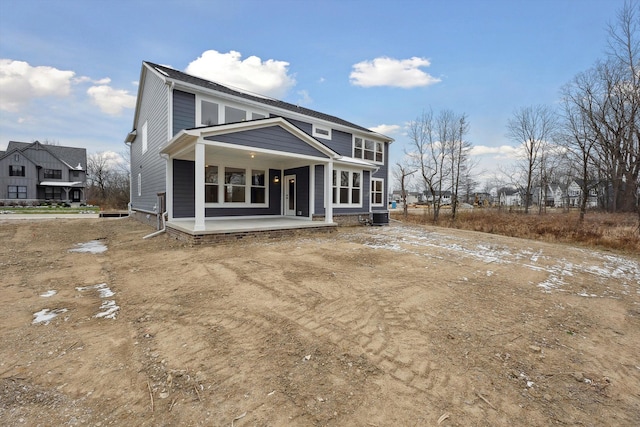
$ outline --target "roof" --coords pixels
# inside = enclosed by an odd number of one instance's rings
[[[38,141],[31,143],[13,141],[9,141],[6,152],[2,153],[3,155],[11,151],[16,150],[23,152],[30,147],[39,146],[46,150],[62,162],[66,164],[70,169],[79,170],[86,170],[86,162],[87,157],[85,148],[71,147],[55,145],[43,144]]]
[[[383,136],[390,141],[394,139],[385,136],[366,128],[334,116],[282,101],[271,98],[254,95],[236,90],[230,88],[221,84],[187,74],[169,67],[146,61],[142,63],[155,70],[166,78],[176,81],[198,86],[208,90],[216,91],[237,97],[245,99],[280,109],[293,112],[354,129],[371,134]]]

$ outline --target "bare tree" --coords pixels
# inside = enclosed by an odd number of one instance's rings
[[[554,114],[550,108],[542,105],[525,107],[515,111],[513,116],[507,123],[507,133],[510,138],[521,145],[524,152],[524,156],[521,162],[521,166],[524,171],[526,178],[526,184],[524,187],[524,205],[525,213],[529,213],[529,207],[531,203],[531,193],[535,175],[539,167],[543,164],[544,154],[547,142],[552,138],[557,127],[557,120]]]
[[[450,170],[451,177],[452,207],[452,220],[455,220],[459,201],[458,195],[460,186],[460,180],[462,172],[470,166],[468,163],[469,153],[472,147],[471,143],[464,139],[469,130],[469,125],[466,113],[458,116],[454,116],[453,120],[456,125],[452,128],[451,136],[446,142],[449,159],[451,163]]]
[[[127,158],[122,158],[114,153],[110,152],[101,152],[88,155],[87,161],[87,173],[89,198],[93,198],[101,205],[109,206],[119,208],[125,208],[129,198],[130,178]]]
[[[393,172],[395,179],[400,183],[402,204],[403,204],[403,215],[406,219],[408,215],[407,196],[407,189],[409,185],[409,180],[411,176],[418,170],[412,169],[404,162],[397,162]]]

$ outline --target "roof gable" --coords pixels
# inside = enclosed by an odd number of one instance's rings
[[[28,143],[15,141],[10,141],[8,145],[6,153],[8,153],[15,150],[20,152],[28,158],[28,151],[32,149],[37,150],[44,150],[71,169],[78,170],[86,170],[87,162],[86,149],[82,148],[53,145],[43,144],[38,141],[32,143]]]
[[[226,86],[204,79],[190,75],[172,68],[144,61],[143,66],[160,77],[166,80],[183,83],[188,85],[197,87],[206,92],[216,92],[267,106],[275,109],[287,111],[313,118],[345,127],[370,135],[379,137],[391,142],[393,139],[377,133],[366,128],[332,115],[327,114],[289,103],[271,98],[254,95],[237,90],[232,89]]]

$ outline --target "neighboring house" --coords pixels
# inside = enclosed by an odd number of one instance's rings
[[[168,228],[194,236],[210,233],[219,221],[248,219],[261,220],[272,218],[297,219],[300,227],[313,222],[317,226],[359,222],[363,217],[388,216],[387,201],[388,161],[390,138],[339,118],[281,101],[246,93],[154,63],[143,61],[132,131],[125,137],[131,152],[131,189],[130,208],[133,216],[149,222],[166,211]]]
[[[407,191],[406,194],[406,201],[407,205],[411,204],[415,204],[419,203],[423,201],[423,194],[420,192],[411,192]],[[396,201],[398,203],[402,203],[402,190],[394,190],[392,194],[392,201]]]
[[[424,192],[424,198],[426,202],[430,204],[434,203],[434,200],[440,196],[440,205],[450,205],[452,201],[452,192],[448,190],[439,192],[435,191],[433,195],[429,190]]]
[[[55,202],[86,203],[86,170],[87,160],[86,149],[80,148],[43,144],[37,141],[32,143],[10,141],[6,151],[0,151],[0,202],[9,203],[30,204],[51,201]]]
[[[532,204],[539,206],[542,204],[547,207],[552,207],[556,206],[555,201],[553,185],[549,184],[546,188],[546,191],[544,186],[538,186],[533,189],[532,196]]]
[[[520,191],[516,189],[508,188],[502,188],[498,191],[499,203],[502,206],[522,206],[523,202]]]
[[[479,206],[490,206],[492,201],[492,197],[490,193],[486,192],[478,192],[474,194],[473,203],[474,205]]]
[[[570,207],[579,207],[583,198],[583,193],[582,189],[584,180],[579,179],[573,179],[570,183],[567,189],[568,203]],[[598,207],[598,186],[596,181],[590,181],[587,185],[589,189],[586,205],[587,208],[594,208]]]

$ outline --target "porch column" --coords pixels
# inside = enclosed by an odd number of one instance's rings
[[[204,186],[205,176],[205,144],[199,139],[195,146],[195,218],[194,231],[205,231],[205,190]]]
[[[331,159],[325,166],[325,205],[325,222],[329,223],[333,223],[333,210],[332,206],[333,202],[333,166],[333,162]]]

